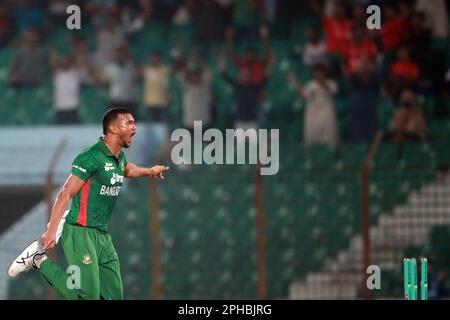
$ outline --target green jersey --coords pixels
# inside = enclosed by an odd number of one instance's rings
[[[106,231],[110,220],[110,217],[123,184],[124,172],[127,162],[123,150],[117,159],[103,141],[101,137],[98,142],[81,152],[73,161],[71,173],[86,182],[82,188],[73,199],[70,210],[66,219],[67,223],[81,226],[92,227]]]

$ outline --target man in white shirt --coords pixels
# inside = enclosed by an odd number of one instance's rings
[[[59,62],[54,56],[52,60],[54,96],[55,119],[56,123],[63,124],[72,124],[80,122],[78,113],[80,101],[80,95],[81,77],[73,63],[73,59],[70,57],[62,57]]]
[[[97,83],[101,85],[109,85],[109,103],[108,107],[112,108],[114,107],[127,108],[136,118],[138,114],[136,111],[137,107],[136,98],[136,83],[138,76],[138,70],[135,62],[131,57],[126,46],[127,45],[122,45],[115,51],[115,58],[113,62],[107,65],[102,76],[97,75]]]

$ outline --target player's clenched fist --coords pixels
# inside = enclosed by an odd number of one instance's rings
[[[52,249],[56,244],[56,232],[52,232],[48,230],[47,230],[42,237],[42,242],[44,250],[45,249]]]

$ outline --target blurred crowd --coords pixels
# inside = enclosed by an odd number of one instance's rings
[[[366,24],[366,6],[360,1],[347,2],[327,1],[309,1],[310,6],[320,20],[319,24],[308,27],[306,31],[309,40],[301,52],[303,63],[314,69],[314,79],[304,85],[300,84],[293,73],[288,74],[288,78],[307,101],[304,135],[305,143],[338,143],[340,138],[337,130],[335,109],[333,98],[338,92],[336,80],[340,81],[349,98],[350,124],[346,139],[360,141],[371,141],[378,129],[378,111],[380,96],[391,98],[396,106],[386,137],[396,142],[426,140],[428,135],[427,125],[420,101],[432,96],[448,96],[448,84],[445,74],[448,67],[445,52],[432,46],[433,41],[447,42],[449,28],[446,2],[441,0],[425,1],[416,1],[379,1],[382,15],[381,29],[369,29]]]
[[[108,88],[109,107],[116,106],[126,107],[133,111],[143,108],[143,120],[164,123],[170,123],[171,98],[169,80],[172,76],[178,81],[181,92],[183,126],[192,130],[194,120],[203,121],[204,128],[214,123],[215,88],[213,84],[213,65],[233,91],[235,103],[233,114],[234,127],[256,128],[262,124],[262,105],[273,68],[277,61],[277,53],[272,46],[270,25],[277,20],[293,23],[306,17],[314,17],[317,22],[305,27],[306,43],[292,44],[292,51],[297,53],[298,63],[310,68],[313,77],[303,84],[294,70],[287,70],[284,81],[294,88],[305,102],[303,117],[303,138],[305,144],[337,144],[342,140],[370,142],[379,128],[377,117],[380,97],[389,97],[395,105],[387,137],[394,141],[425,141],[429,133],[421,102],[429,96],[448,97],[450,76],[446,53],[432,44],[448,41],[448,0],[425,0],[369,1],[381,6],[381,29],[369,30],[366,25],[368,1],[360,0],[337,1],[333,0],[286,1],[266,0],[167,0],[163,1],[143,0],[87,0],[83,1],[51,0],[45,1],[29,0],[11,1],[5,0],[0,3],[0,47],[13,47],[15,54],[7,76],[9,85],[17,89],[41,86],[48,72],[52,72],[55,115],[57,123],[79,123],[80,91],[83,86],[95,86]],[[203,48],[175,46],[168,57],[158,50],[147,52],[147,61],[139,61],[131,54],[130,45],[134,36],[153,21],[176,26],[193,26],[196,43],[201,43]],[[89,47],[86,37],[75,35],[68,39],[70,54],[62,54],[48,45],[48,35],[56,28],[64,28],[67,17],[66,8],[71,4],[81,5],[83,23],[91,25],[95,33],[95,47]],[[350,122],[345,137],[339,130],[335,99],[338,94],[347,96]],[[218,44],[223,44],[223,51],[209,49]],[[138,96],[137,88],[141,84],[143,88],[142,98]],[[234,48],[236,43],[245,48],[242,52]]]

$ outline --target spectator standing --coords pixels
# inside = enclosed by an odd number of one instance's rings
[[[303,87],[293,73],[288,73],[288,79],[296,88],[301,96],[305,98],[306,102],[306,107],[304,115],[304,131],[303,136],[305,145],[308,146],[315,144],[327,144],[336,145],[338,142],[338,136],[337,123],[334,104],[334,96],[338,90],[337,83],[333,80],[328,78],[326,67],[318,65],[313,68],[314,79],[310,81]]]
[[[372,141],[378,127],[377,119],[378,115],[377,109],[380,95],[380,82],[375,70],[375,66],[374,61],[368,58],[364,58],[361,62],[361,66],[355,73],[350,76],[348,80],[351,89],[349,101],[350,109],[350,122],[348,127],[349,139],[353,141],[363,141],[369,143]]]
[[[311,67],[318,64],[329,65],[328,57],[327,46],[326,42],[320,38],[320,29],[317,27],[306,27],[305,31],[308,41],[305,46],[303,50],[303,62],[306,66]]]
[[[212,102],[212,78],[211,71],[206,66],[202,66],[198,64],[190,64],[186,70],[178,76],[182,87],[182,118],[184,127],[192,131],[194,127],[194,121],[202,121],[203,128],[207,128],[211,125],[212,119],[212,114],[211,110]]]
[[[233,87],[236,104],[235,121],[235,128],[241,128],[245,130],[250,128],[257,129],[259,126],[259,122],[261,118],[261,97],[267,81],[267,73],[263,74],[263,78],[259,82],[255,82],[252,77],[249,69],[244,69],[238,72],[238,78],[236,79],[230,76],[225,70],[225,63],[224,59],[219,59],[219,68],[224,79]]]
[[[311,1],[312,8],[318,15],[321,20],[324,30],[326,36],[327,46],[328,51],[333,54],[338,54],[342,52],[346,47],[349,40],[350,40],[352,27],[352,22],[347,16],[347,11],[346,6],[342,3],[337,3],[335,6],[333,11],[329,15],[321,6],[317,1]]]
[[[54,101],[54,108],[56,112],[56,123],[61,124],[72,124],[79,123],[79,113],[81,76],[76,67],[73,57],[66,56],[59,59],[53,52],[51,60],[51,64],[53,73]]]
[[[169,118],[169,78],[170,72],[169,67],[162,62],[162,57],[160,52],[153,52],[149,58],[149,64],[141,68],[141,71],[144,82],[144,103],[147,110],[149,120],[155,122],[162,122],[167,123]]]
[[[395,4],[386,4],[383,8],[383,12],[385,16],[383,20],[384,22],[380,31],[380,35],[382,40],[383,53],[387,53],[398,48],[406,37],[408,32],[409,27],[408,22],[405,17],[401,16],[399,11]]]
[[[90,85],[94,84],[94,80],[93,76],[95,69],[95,55],[90,52],[85,38],[75,36],[70,39],[70,44],[73,57],[73,62],[74,66],[77,70],[81,78],[82,85]]]
[[[319,16],[325,35],[330,64],[329,68],[331,75],[340,77],[341,75],[342,56],[343,52],[347,47],[351,37],[352,23],[347,14],[347,6],[342,3],[333,3],[335,6],[329,5],[325,8],[320,5],[317,1],[311,1],[310,4],[314,12]],[[327,4],[331,4],[330,0]]]
[[[367,36],[362,29],[356,28],[353,31],[353,37],[348,43],[347,47],[343,51],[343,55],[345,58],[345,69],[344,73],[349,75],[353,74],[358,71],[358,69],[362,67],[363,62],[369,60],[376,61],[376,57],[378,52],[377,48],[374,42],[367,39]]]
[[[234,37],[234,29],[228,29],[226,33],[226,48],[228,57],[236,64],[239,73],[247,73],[243,77],[250,77],[250,82],[254,84],[260,84],[264,80],[268,66],[273,59],[273,55],[270,41],[269,30],[264,26],[260,28],[260,33],[265,49],[263,56],[258,56],[257,50],[253,47],[250,46],[246,47],[245,52],[243,57],[238,57],[235,51],[233,43]]]
[[[104,68],[108,65],[114,60],[114,56],[115,50],[125,42],[125,32],[121,26],[119,22],[119,14],[116,12],[111,12],[108,16],[106,24],[97,34],[97,40],[96,65],[102,73]]]
[[[20,40],[20,43],[16,51],[11,68],[9,72],[9,83],[17,88],[27,86],[37,86],[41,85],[49,66],[49,54],[47,48],[46,48],[40,44],[40,39],[39,34],[35,31],[30,29],[24,32]]]
[[[137,111],[136,90],[136,82],[138,77],[138,73],[135,61],[132,58],[125,44],[116,49],[114,61],[106,66],[104,74],[97,74],[96,78],[98,85],[109,85],[109,107],[119,107],[128,109],[136,118],[138,115]]]

